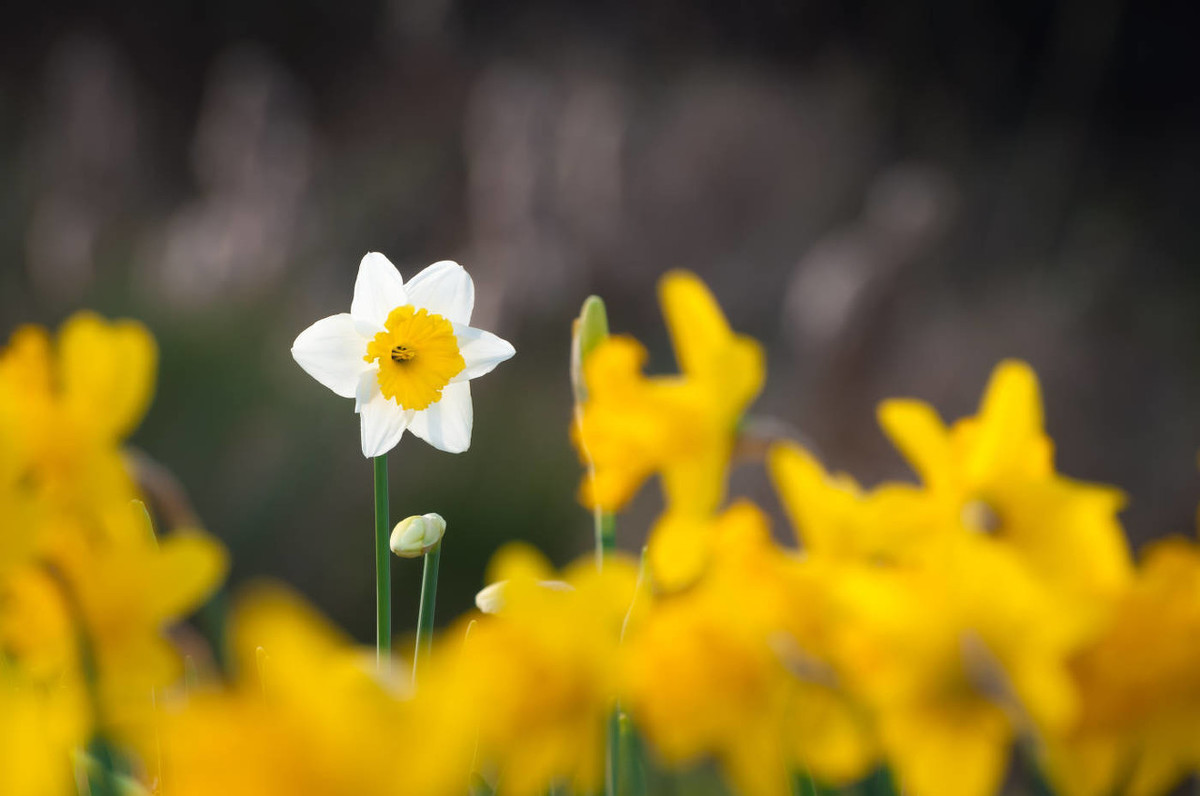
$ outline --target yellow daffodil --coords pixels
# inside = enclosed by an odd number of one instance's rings
[[[1053,781],[1063,796],[1102,796],[1119,792],[1131,796],[1156,796],[1168,792],[1183,776],[1200,768],[1200,649],[1195,642],[1200,636],[1200,548],[1180,538],[1156,543],[1147,553],[1133,584],[1121,599],[1108,629],[1095,643],[1076,657],[1072,667],[1083,696],[1083,712],[1077,725],[1069,732],[1054,737],[1048,747],[1047,762]]]
[[[836,645],[851,691],[862,696],[876,713],[882,746],[906,793],[916,796],[988,796],[998,787],[1013,739],[1019,734],[1031,738],[1069,726],[1077,709],[1077,697],[1067,671],[1067,659],[1077,642],[1072,617],[1054,609],[1055,597],[1010,549],[987,537],[960,537],[942,548],[937,567],[844,566],[836,584],[842,621]]]
[[[292,348],[293,357],[308,374],[340,396],[355,399],[355,411],[360,415],[362,452],[367,458],[384,454],[397,444],[406,429],[440,450],[457,453],[469,448],[473,421],[469,381],[485,374],[514,354],[513,346],[493,334],[468,326],[474,305],[474,282],[457,262],[435,262],[405,283],[396,268],[381,253],[368,253],[361,262],[349,312],[321,319],[300,333]]]
[[[233,688],[195,692],[173,709],[164,729],[164,791],[183,796],[220,793],[224,796],[259,796],[266,793],[317,794],[323,796],[396,795],[418,793],[434,796],[465,792],[472,740],[466,731],[456,726],[452,735],[439,734],[439,717],[430,711],[414,716],[412,705],[375,677],[374,654],[359,648],[292,594],[275,587],[257,587],[240,601],[234,614],[232,642],[238,673]]]
[[[65,796],[76,793],[72,764],[72,752],[86,742],[88,725],[86,706],[73,699],[75,695],[63,690],[47,689],[26,677],[0,658],[0,792],[10,796]]]
[[[542,557],[525,547],[508,547],[496,555],[488,580],[504,583],[503,598],[494,612],[473,623],[450,683],[468,695],[478,712],[480,770],[495,769],[498,792],[520,796],[542,793],[557,782],[568,785],[577,793],[595,792],[603,782],[606,725],[616,697],[619,667],[616,663],[621,630],[634,594],[636,571],[634,565],[618,556],[607,559],[601,572],[590,559],[573,565],[557,577]]]
[[[995,368],[978,413],[947,428],[929,405],[913,400],[889,400],[880,405],[879,416],[882,426],[919,475],[929,498],[913,518],[898,518],[898,522],[941,530],[982,533],[1013,547],[1029,567],[1071,605],[1086,625],[1098,623],[1106,605],[1130,579],[1131,565],[1127,544],[1116,516],[1125,499],[1115,488],[1073,481],[1054,472],[1053,445],[1043,428],[1042,407],[1037,377],[1027,364],[1008,360]]]
[[[927,528],[913,521],[913,513],[922,495],[915,488],[902,484],[886,484],[874,490],[864,491],[852,477],[844,473],[829,474],[809,452],[794,443],[781,443],[772,447],[767,458],[771,477],[804,550],[814,555],[852,561],[890,562],[910,558],[915,548],[927,532]]]
[[[883,746],[905,790],[915,796],[954,794],[985,796],[995,791],[1016,732],[1066,725],[1074,709],[1074,696],[1066,675],[1065,662],[1073,641],[1070,618],[1015,554],[993,538],[955,535],[928,524],[925,495],[908,485],[888,484],[866,493],[848,476],[830,476],[805,450],[789,445],[775,447],[769,456],[773,478],[814,566],[826,567],[835,596],[824,611],[837,617],[836,655],[854,690],[874,707]]]
[[[141,741],[152,720],[151,690],[171,683],[180,673],[179,655],[163,636],[168,626],[193,611],[222,580],[227,564],[224,550],[214,539],[197,531],[178,531],[159,541],[154,536],[144,509],[135,503],[106,528],[94,530],[90,538],[81,532],[59,534],[45,555],[13,574],[0,588],[0,644],[43,683],[79,682],[96,691],[104,732],[116,733],[133,744]]]
[[[799,767],[810,769],[824,779],[844,783],[863,775],[874,758],[874,742],[865,716],[838,689],[820,636],[829,632],[816,605],[814,584],[802,570],[804,565],[790,558],[771,541],[764,515],[748,502],[733,505],[710,531],[712,545],[719,550],[703,579],[687,590],[655,600],[627,639],[625,704],[663,762],[672,767],[688,766],[708,757],[715,758],[739,793],[758,796],[789,793],[791,771]]]
[[[28,325],[17,330],[0,357],[0,436],[8,437],[9,452],[19,464],[20,488],[61,512],[86,508],[100,501],[120,505],[137,496],[118,446],[144,415],[153,391],[157,352],[154,340],[142,325],[134,321],[106,321],[91,313],[81,312],[66,320],[53,344],[45,329]]]
[[[582,364],[587,395],[574,438],[582,456],[594,467],[594,475],[582,484],[583,502],[610,511],[621,509],[648,477],[659,473],[668,502],[674,509],[700,515],[714,511],[722,500],[729,461],[741,415],[761,389],[765,371],[763,352],[757,342],[732,332],[717,303],[702,282],[689,272],[671,272],[660,281],[659,297],[681,371],[679,376],[645,377],[641,371],[647,355],[643,347],[631,338],[618,336],[601,341]]]

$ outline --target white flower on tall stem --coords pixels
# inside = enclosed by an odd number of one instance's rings
[[[449,261],[436,262],[415,275],[407,284],[389,260],[380,253],[368,253],[360,263],[350,312],[323,318],[298,335],[291,350],[296,361],[307,373],[341,397],[355,398],[355,411],[360,415],[362,452],[367,458],[383,455],[398,443],[406,429],[440,450],[458,454],[470,446],[473,417],[469,380],[484,375],[516,353],[510,343],[488,332],[468,326],[474,303],[474,287],[471,278],[459,264]]]

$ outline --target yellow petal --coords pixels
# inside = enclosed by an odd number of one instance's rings
[[[284,587],[259,584],[240,595],[232,624],[232,637],[241,680],[257,688],[255,673],[259,673],[271,688],[305,688],[319,693],[317,681],[330,675],[330,664],[348,654],[353,649],[352,641],[300,597]]]
[[[883,741],[891,762],[898,775],[904,793],[908,796],[990,796],[997,791],[1008,755],[1010,731],[1006,720],[998,708],[985,705],[926,705],[913,708],[895,708],[885,713],[880,722]]]
[[[697,580],[707,565],[711,551],[714,528],[711,521],[677,513],[669,513],[660,518],[651,531],[646,552],[649,569],[655,585],[659,590],[669,592],[683,589]]]
[[[746,796],[786,796],[791,792],[788,769],[784,756],[783,746],[777,732],[766,722],[756,722],[740,729],[731,736],[732,743],[720,754],[726,776],[733,785],[737,793]]]
[[[796,759],[820,781],[838,785],[846,785],[865,776],[876,760],[878,752],[876,741],[865,713],[855,708],[843,694],[823,686],[801,683],[796,686],[798,695],[791,717]]]
[[[1126,792],[1127,796],[1161,796],[1166,793],[1187,773],[1188,767],[1187,761],[1181,753],[1178,742],[1172,743],[1172,739],[1152,736],[1142,747],[1135,763]]]
[[[733,339],[733,334],[716,300],[703,282],[692,273],[685,271],[672,271],[665,275],[659,282],[660,303],[681,371],[690,376],[713,376],[713,353],[729,346]]]
[[[60,369],[59,375],[66,407],[84,427],[93,429],[101,436],[113,439],[123,438],[138,424],[150,403],[155,379],[157,349],[153,338],[143,325],[135,321],[125,320],[109,323],[93,313],[81,312],[71,317],[64,324],[59,335]]]
[[[717,436],[689,456],[670,460],[664,466],[661,473],[663,489],[667,505],[673,510],[699,516],[714,513],[724,500],[732,443],[732,436]]]
[[[833,484],[819,462],[803,448],[792,443],[774,445],[768,455],[769,472],[778,494],[803,546],[814,551],[832,551],[844,546],[846,540],[837,538],[848,529],[844,527],[845,515],[857,497],[857,486],[851,481],[838,485]]]
[[[877,411],[878,420],[884,432],[910,464],[924,483],[932,487],[940,486],[948,477],[952,466],[950,440],[947,428],[932,407],[923,402],[910,399],[890,399],[881,403]]]
[[[489,584],[503,581],[536,581],[553,579],[554,570],[549,561],[534,546],[521,542],[513,542],[505,545],[494,554],[487,568],[486,580]]]
[[[975,438],[966,465],[968,477],[975,483],[981,483],[990,476],[1018,474],[1033,477],[1047,476],[1052,470],[1052,448],[1043,431],[1043,415],[1041,395],[1036,374],[1028,364],[1017,360],[1004,360],[993,370],[976,419]]]
[[[213,592],[223,579],[228,569],[228,556],[226,550],[213,536],[197,531],[176,531],[161,541],[158,552],[152,559],[149,588],[147,598],[152,600],[154,617],[160,621],[182,617],[194,610]]]
[[[1127,750],[1121,740],[1109,735],[1099,735],[1061,740],[1050,737],[1044,748],[1043,764],[1055,792],[1064,796],[1108,796],[1116,791],[1118,777],[1124,768]]]
[[[51,348],[49,335],[43,327],[27,325],[14,330],[7,347],[0,356],[0,380],[6,384],[16,392],[35,393],[47,393],[52,387]]]

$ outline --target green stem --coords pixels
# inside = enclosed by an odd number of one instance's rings
[[[595,536],[597,568],[602,568],[605,557],[616,550],[615,516],[596,507],[593,513]]]
[[[792,792],[793,796],[822,796],[821,791],[816,784],[806,772],[796,772],[792,778]]]
[[[646,783],[646,774],[639,740],[628,715],[619,711],[618,720],[618,746],[621,756],[620,784],[618,793],[628,796],[645,796],[647,790]]]
[[[116,764],[115,755],[108,741],[102,736],[97,734],[93,738],[88,748],[88,752],[94,763],[94,770],[88,772],[87,781],[91,796],[118,796],[119,792],[116,770]]]
[[[376,599],[377,619],[376,645],[378,666],[382,670],[390,656],[391,646],[391,564],[389,544],[389,508],[387,463],[386,454],[374,458],[375,528]]]
[[[606,772],[605,792],[607,796],[617,796],[621,774],[621,715],[619,709],[614,707],[608,718],[607,737]]]
[[[608,720],[605,780],[605,796],[618,796],[621,768],[620,719],[619,706],[614,706]],[[602,570],[605,558],[616,550],[615,527],[615,516],[596,507],[593,512],[596,546],[596,568]]]
[[[431,654],[436,600],[437,585],[441,548],[440,540],[424,556],[417,631],[417,638],[413,661],[413,682],[416,683],[419,662],[428,660]]]

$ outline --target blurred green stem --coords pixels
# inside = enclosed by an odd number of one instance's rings
[[[623,712],[618,712],[619,725],[618,736],[619,748],[623,765],[619,773],[621,778],[618,792],[624,796],[646,796],[646,780],[640,743],[628,715]]]
[[[616,550],[615,516],[598,508],[594,512],[594,520],[597,568],[602,568],[605,557]]]
[[[605,789],[606,796],[617,796],[621,773],[621,760],[622,754],[620,712],[619,706],[614,704],[608,720]],[[616,550],[615,533],[615,519],[613,515],[596,508],[593,513],[596,542],[596,561],[597,569],[602,569],[606,557]]]
[[[376,642],[378,667],[383,670],[390,655],[391,647],[391,565],[389,543],[389,507],[387,462],[385,454],[374,458],[375,528],[375,545],[377,624]]]
[[[621,716],[619,708],[614,707],[608,718],[606,769],[606,796],[617,796],[621,773]]]
[[[586,448],[583,420],[587,392],[584,371],[587,358],[609,335],[608,321],[604,302],[597,296],[593,295],[585,299],[578,317],[573,325],[571,351],[570,375],[575,403],[575,419],[584,456],[587,461],[587,479],[595,480],[595,464]],[[615,702],[608,719],[605,776],[605,796],[616,796],[619,787],[622,755],[620,709]],[[601,570],[606,557],[616,551],[615,516],[597,506],[593,511],[596,565]]]
[[[416,645],[413,661],[413,683],[417,682],[418,663],[428,661],[431,653],[435,613],[437,585],[442,542],[438,541],[424,556],[424,561],[420,597]]]

